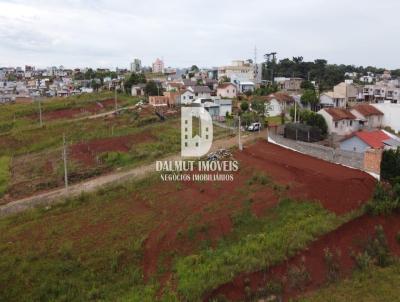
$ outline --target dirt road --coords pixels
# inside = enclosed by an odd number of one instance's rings
[[[63,188],[50,191],[10,202],[0,207],[0,217],[1,217],[20,212],[37,207],[46,206],[64,202],[65,198],[77,196],[83,192],[92,192],[105,186],[112,184],[117,184],[132,179],[140,179],[155,171],[155,162],[144,166],[137,167],[127,171],[119,172],[101,176],[76,184],[72,185],[67,189]],[[238,136],[214,141],[211,150],[214,151],[221,148],[230,148],[238,144]],[[242,144],[258,138],[266,138],[267,134],[266,130],[255,133],[242,133]],[[181,158],[180,154],[175,155],[164,158],[160,158],[160,160],[180,160]]]

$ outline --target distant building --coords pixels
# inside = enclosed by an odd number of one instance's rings
[[[218,81],[225,77],[229,78],[233,83],[244,82],[255,82],[262,79],[255,78],[262,73],[256,72],[258,67],[250,61],[237,60],[232,62],[232,64],[228,66],[223,66],[218,68]]]
[[[130,65],[130,70],[131,72],[135,72],[136,73],[141,72],[142,67],[141,64],[141,60],[140,60],[136,58],[135,58],[133,62]]]
[[[275,82],[278,86],[280,90],[290,91],[293,92],[300,91],[301,87],[301,82],[302,84],[303,80],[302,78],[296,78],[294,77],[290,78],[282,77],[278,77],[274,79]]]
[[[164,62],[158,58],[157,58],[155,62],[152,65],[152,72],[155,73],[164,73]]]
[[[220,84],[217,88],[217,96],[224,98],[235,98],[237,95],[237,86],[231,83],[222,83],[224,84]]]

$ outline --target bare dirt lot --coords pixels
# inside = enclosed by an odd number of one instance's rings
[[[107,138],[101,139],[97,139],[86,142],[75,144],[70,147],[70,150],[72,158],[85,165],[90,166],[96,164],[96,157],[102,153],[112,151],[127,152],[135,145],[146,142],[154,141],[155,137],[150,133],[142,132],[144,133],[135,134],[124,136]]]
[[[68,119],[76,117],[80,115],[89,114],[95,114],[105,110],[114,108],[115,104],[114,99],[109,99],[101,101],[95,103],[89,104],[83,107],[79,108],[64,109],[56,110],[49,112],[44,112],[43,117],[44,120],[49,121],[59,119]]]
[[[231,215],[235,209],[240,208],[245,197],[255,199],[251,209],[257,215],[277,204],[280,196],[269,187],[262,188],[255,192],[247,192],[243,195],[238,193],[238,189],[244,186],[246,181],[256,171],[260,171],[271,177],[274,182],[285,186],[290,184],[286,193],[288,197],[319,201],[327,209],[342,214],[357,208],[370,198],[374,189],[375,180],[369,175],[364,172],[333,164],[262,141],[247,146],[243,152],[238,151],[232,156],[240,162],[240,172],[236,174],[233,182],[215,186],[205,183],[185,183],[177,193],[172,183],[165,183],[156,187],[156,194],[157,206],[162,213],[159,226],[152,231],[146,240],[143,265],[146,278],[155,273],[160,256],[168,251],[179,249],[179,253],[188,254],[193,248],[193,241],[180,240],[179,233],[190,227],[192,216],[202,217],[195,223],[207,226],[212,241],[215,241],[231,231]],[[168,257],[163,259],[168,263]]]

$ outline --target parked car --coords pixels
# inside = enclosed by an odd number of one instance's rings
[[[258,122],[254,123],[253,123],[247,127],[247,130],[250,131],[259,131],[261,128],[261,124]]]

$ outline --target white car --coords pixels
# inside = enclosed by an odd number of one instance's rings
[[[261,124],[257,122],[255,123],[253,123],[247,127],[247,130],[250,131],[259,131],[261,128]]]

